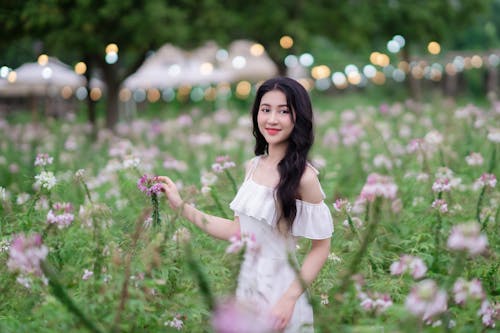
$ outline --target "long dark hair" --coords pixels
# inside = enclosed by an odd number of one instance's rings
[[[270,91],[277,90],[283,92],[286,97],[288,108],[292,111],[290,114],[294,123],[294,127],[288,141],[288,146],[285,155],[278,165],[280,180],[275,190],[275,198],[280,208],[280,213],[279,218],[283,217],[286,222],[288,228],[290,231],[297,214],[296,200],[298,197],[298,189],[302,175],[306,167],[308,153],[314,141],[313,124],[313,115],[311,101],[308,93],[302,85],[293,79],[285,77],[278,77],[267,80],[258,88],[252,110],[253,130],[253,134],[256,140],[254,151],[256,155],[268,154],[268,144],[258,127],[257,119],[261,101],[263,95]]]

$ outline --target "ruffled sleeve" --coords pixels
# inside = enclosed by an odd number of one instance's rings
[[[297,214],[292,229],[293,236],[299,237],[303,237],[311,239],[323,239],[330,238],[334,231],[333,220],[329,208],[323,201],[317,204],[308,203],[297,199]]]
[[[233,200],[230,204],[230,208],[234,211],[236,217],[241,214],[264,221],[266,223],[271,226],[275,226],[276,214],[275,203],[272,194],[272,190],[264,186],[255,184],[251,180],[244,182]]]

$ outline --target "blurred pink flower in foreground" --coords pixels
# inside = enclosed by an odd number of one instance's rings
[[[498,302],[497,302],[492,305],[488,300],[484,300],[481,305],[481,307],[477,314],[482,317],[482,321],[484,326],[491,327],[493,328],[496,327],[496,321],[500,320],[500,303]]]
[[[482,285],[479,279],[474,279],[470,281],[466,281],[464,278],[459,278],[454,284],[453,289],[454,299],[457,304],[464,304],[467,299],[472,299],[481,300],[485,298],[485,294],[483,290]]]
[[[226,248],[226,253],[236,253],[246,247],[247,250],[254,253],[259,250],[259,246],[257,242],[254,234],[248,234],[237,232],[236,234],[229,238],[231,244]]]
[[[472,255],[476,255],[481,253],[485,251],[488,244],[488,241],[486,235],[480,233],[480,225],[476,222],[470,222],[457,225],[452,228],[451,233],[447,241],[447,245],[449,249],[453,250],[462,251],[466,251]]]
[[[23,233],[14,238],[10,247],[9,258],[7,264],[8,269],[11,271],[16,271],[22,274],[34,274],[41,277],[43,274],[40,265],[41,261],[45,260],[48,253],[48,248],[42,244],[42,238],[38,233],[27,237]]]
[[[253,308],[248,305],[244,304],[233,299],[229,299],[218,304],[212,316],[212,327],[216,333],[260,333],[273,332],[271,317],[267,318],[257,311],[258,309]]]
[[[439,289],[435,281],[430,279],[428,279],[420,282],[412,288],[412,289],[406,300],[405,305],[406,309],[416,316],[421,318],[423,321],[427,321],[447,310],[447,295],[445,291]]]
[[[367,180],[361,191],[360,198],[365,201],[372,202],[378,197],[381,197],[392,200],[396,198],[396,195],[398,188],[391,177],[382,175],[375,173],[371,173],[373,174],[368,175]]]
[[[338,212],[350,213],[352,209],[352,206],[350,202],[346,199],[339,199],[341,198],[337,199],[333,205],[333,208]]]
[[[427,267],[421,258],[404,254],[406,255],[401,255],[400,260],[392,263],[390,267],[390,271],[392,275],[401,275],[406,272],[410,273],[414,279],[418,279],[424,277],[427,271]]]
[[[161,184],[156,181],[154,176],[150,176],[145,174],[138,180],[137,186],[141,192],[145,193],[146,195],[150,196],[153,194],[157,194],[161,192]]]
[[[47,223],[57,225],[59,229],[69,226],[74,219],[73,210],[71,203],[62,203],[58,202],[53,204],[52,209],[48,211],[47,218]]]

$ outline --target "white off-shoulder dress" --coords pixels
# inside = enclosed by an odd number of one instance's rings
[[[298,237],[305,237],[311,239],[325,239],[331,237],[333,230],[333,223],[329,207],[323,202],[314,204],[296,199],[297,209],[297,214],[290,234],[285,235],[277,229],[277,212],[273,188],[256,183],[253,178],[253,174],[260,160],[260,155],[250,161],[251,166],[245,180],[231,203],[230,207],[239,218],[241,235],[251,236],[256,242],[257,247],[247,247],[239,275],[236,296],[237,300],[259,309],[260,315],[267,316],[272,308],[292,283],[296,277],[295,271],[290,264],[290,258],[296,262],[295,252]],[[293,314],[285,332],[313,332],[313,311],[305,293],[300,296],[295,306]]]

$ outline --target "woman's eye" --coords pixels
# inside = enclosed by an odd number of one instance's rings
[[[283,114],[288,114],[289,112],[289,110],[288,109],[287,109],[280,110],[280,113]]]
[[[261,111],[265,113],[266,113],[270,111],[269,109],[265,108],[261,109]]]

